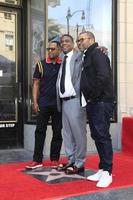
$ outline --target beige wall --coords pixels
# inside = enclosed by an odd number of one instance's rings
[[[119,0],[118,3],[118,18],[117,20],[118,26],[118,73],[118,118],[119,122],[121,122],[122,117],[125,116],[129,116],[133,115],[133,88],[133,0]]]

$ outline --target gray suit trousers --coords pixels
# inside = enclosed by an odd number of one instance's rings
[[[76,98],[65,101],[63,99],[62,106],[62,110],[63,128],[63,132],[64,146],[66,154],[67,158],[68,156],[69,163],[75,163],[76,166],[79,167],[83,166],[85,161],[86,153],[87,140],[86,131],[86,109],[81,107],[80,104],[80,100],[79,98]]]

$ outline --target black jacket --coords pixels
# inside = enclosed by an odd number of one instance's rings
[[[108,56],[101,52],[101,50],[97,48],[98,44],[96,43],[95,43],[89,47],[85,53],[83,68],[81,76],[81,91],[84,95],[86,100],[88,100],[92,102],[101,102],[99,101],[108,102],[112,102],[114,98],[113,95],[112,76],[110,64],[110,60],[109,60]]]

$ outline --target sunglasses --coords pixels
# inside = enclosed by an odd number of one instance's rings
[[[54,51],[56,49],[54,48],[47,48],[47,51]]]

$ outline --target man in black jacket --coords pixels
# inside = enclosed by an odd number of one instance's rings
[[[95,37],[93,33],[87,31],[80,33],[77,42],[79,49],[84,52],[83,57],[83,67],[81,77],[81,104],[84,98],[87,104],[86,107],[89,124],[91,132],[91,136],[94,140],[100,158],[99,169],[97,173],[86,178],[92,181],[98,181],[96,187],[108,187],[112,182],[112,168],[113,152],[112,145],[111,136],[109,132],[110,123],[110,119],[112,116],[114,106],[113,99],[113,92],[112,79],[110,63],[108,56],[104,54],[98,49],[98,45],[95,41]]]

